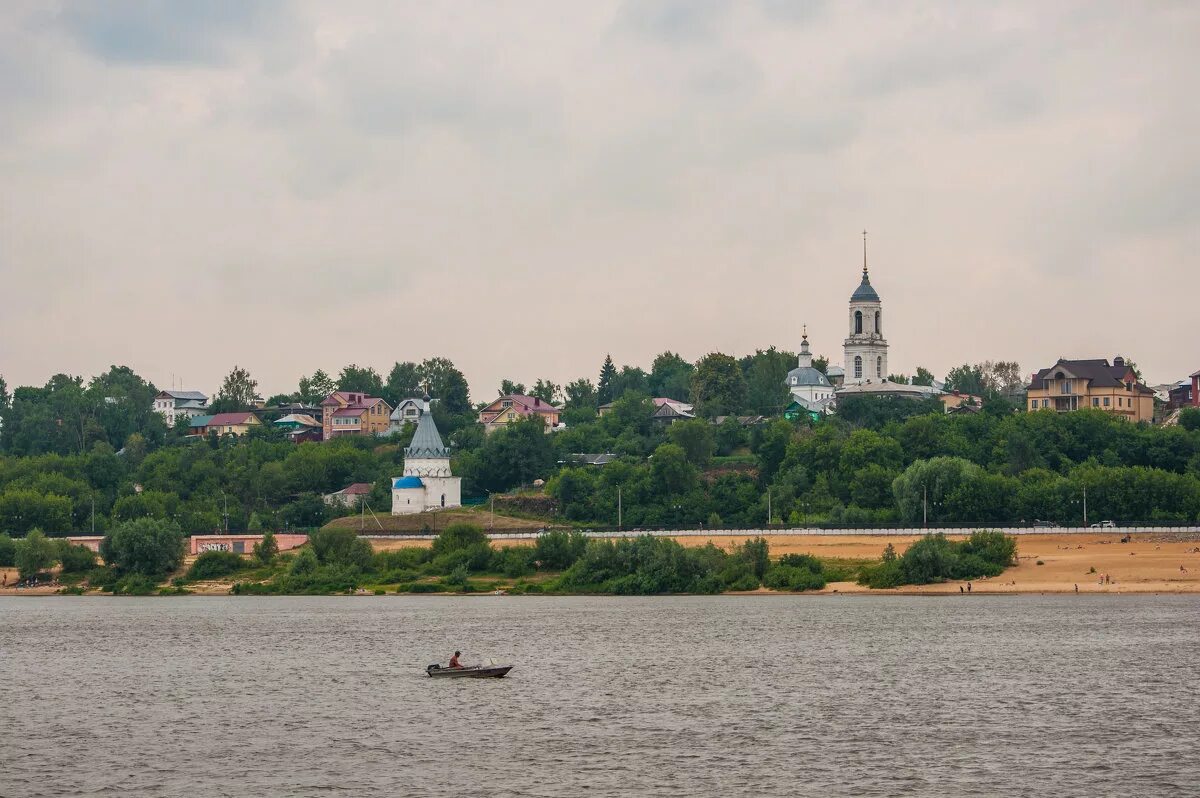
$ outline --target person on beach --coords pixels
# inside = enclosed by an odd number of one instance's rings
[[[965,593],[964,588],[961,584],[960,587],[960,593]]]
[[[462,669],[463,667],[459,661],[460,651],[455,651],[449,662],[449,669]]]
[[[1077,593],[1079,592],[1078,583],[1074,584],[1074,592]]]
[[[967,587],[967,591],[969,594],[972,590],[972,584],[971,582],[967,582],[966,589]]]

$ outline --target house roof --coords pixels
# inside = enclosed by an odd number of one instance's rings
[[[444,444],[433,418],[428,410],[423,409],[411,442],[405,450],[405,458],[424,458],[445,459],[450,457],[450,451]]]
[[[1124,385],[1124,379],[1129,372],[1128,364],[1111,365],[1107,359],[1087,359],[1075,360],[1059,359],[1053,366],[1039,370],[1028,389],[1036,390],[1044,386],[1042,382],[1058,370],[1062,370],[1073,378],[1089,380],[1093,387],[1120,387]],[[1136,385],[1138,393],[1154,393],[1139,381]]]
[[[694,419],[695,415],[689,411],[691,406],[670,402],[661,405],[652,415],[653,418],[677,418]],[[684,410],[687,406],[689,410]]]
[[[253,423],[257,423],[257,418],[253,413],[247,412],[236,412],[232,413],[224,413],[211,416],[206,426],[233,426]]]
[[[419,477],[413,476],[404,476],[393,481],[393,489],[400,489],[419,488],[423,487],[423,482]]]
[[[189,425],[192,428],[199,428],[208,426],[213,416],[209,415],[201,415],[190,418]]]
[[[942,391],[932,386],[924,386],[893,382],[886,380],[879,380],[845,385],[835,391],[836,397],[841,398],[854,395],[880,395],[903,396],[914,398],[926,398],[941,395]]]
[[[274,421],[275,424],[297,424],[301,426],[307,426],[317,428],[322,427],[321,423],[316,421],[312,416],[305,414],[290,414]]]
[[[207,401],[207,396],[200,392],[196,391],[183,391],[165,390],[160,392],[159,396],[167,395],[177,400],[193,400],[203,402]]]
[[[1200,377],[1200,370],[1189,375],[1191,378]]]
[[[507,409],[503,408],[502,401],[512,401],[512,408],[520,412],[527,412],[547,414],[559,412],[559,408],[550,403],[543,401],[536,397],[512,394],[500,396],[485,408],[485,411]]]
[[[368,495],[373,487],[370,483],[354,483],[340,490],[335,492],[335,494],[350,495]]]
[[[187,400],[177,401],[176,409],[203,409],[207,407],[203,400],[195,400],[189,399]]]
[[[329,414],[333,417],[355,417],[363,415],[367,409],[365,406],[352,406],[348,407],[340,408]]]
[[[611,453],[572,453],[567,456],[566,462],[570,462],[598,466],[605,465],[618,459],[618,455]]]

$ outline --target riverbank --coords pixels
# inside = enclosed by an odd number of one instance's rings
[[[1075,593],[1077,587],[1080,593],[1200,593],[1200,541],[1171,539],[1155,534],[1134,535],[1130,542],[1121,544],[1119,535],[1100,533],[1086,535],[1074,534],[1026,535],[1018,539],[1018,565],[1008,569],[999,577],[972,581],[971,594]],[[890,543],[899,555],[920,536],[807,536],[783,535],[766,537],[773,557],[789,554],[810,554],[827,561],[877,561]],[[887,590],[871,590],[852,582],[830,582],[819,594],[959,594],[960,582],[951,582],[927,585],[913,585]],[[16,569],[0,569],[0,575],[6,576],[10,587],[0,588],[0,595],[52,595],[59,589],[51,585],[15,590]],[[376,551],[430,546],[429,540],[395,539],[370,541]],[[227,595],[233,583],[215,580],[191,584],[188,589],[200,595]],[[711,543],[727,550],[746,541],[746,537],[712,537]],[[705,546],[711,539],[689,536],[676,538],[684,546]],[[504,539],[492,541],[493,546],[529,545],[527,539]],[[761,589],[752,593],[770,595],[776,591]]]

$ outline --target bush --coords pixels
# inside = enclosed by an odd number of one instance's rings
[[[638,538],[613,541],[589,540],[584,553],[556,582],[556,588],[572,592],[589,592],[625,595],[646,595],[676,593],[711,593],[720,591],[721,584],[713,568],[711,552],[686,548],[671,539],[643,536]]]
[[[106,535],[101,543],[101,555],[106,564],[121,574],[135,573],[155,577],[160,577],[178,568],[184,557],[184,539],[178,523],[148,518],[122,522]]]
[[[438,583],[424,582],[418,582],[407,586],[407,592],[412,593],[430,593],[445,592],[446,588],[444,585]],[[400,592],[399,587],[397,592]]]
[[[486,535],[481,527],[472,524],[458,523],[449,526],[433,541],[432,550],[435,557],[457,550],[470,548],[474,546],[489,545]]]
[[[576,532],[550,531],[539,536],[534,547],[532,559],[540,563],[541,567],[553,570],[564,570],[569,567],[583,554],[587,544],[587,538],[581,533]]]
[[[776,564],[768,570],[764,582],[770,589],[795,591],[816,590],[823,589],[826,584],[825,579],[821,575],[806,568],[787,565]]]
[[[245,567],[246,563],[240,555],[226,551],[206,551],[199,555],[187,572],[187,578],[194,581],[215,579],[235,573]]]
[[[536,548],[528,546],[510,546],[495,550],[492,556],[491,570],[502,572],[505,576],[512,578],[518,578],[534,572],[534,562],[537,558]]]
[[[891,546],[878,565],[863,567],[858,582],[872,588],[890,588],[905,584],[927,584],[952,579],[959,580],[998,575],[1015,561],[1016,540],[997,532],[980,531],[961,542],[950,541],[942,534],[929,534],[912,544],[902,556],[897,559]]]
[[[813,573],[820,574],[824,572],[824,566],[822,562],[814,556],[807,554],[786,554],[779,558],[778,565],[791,567],[809,570]]]
[[[364,570],[370,569],[374,555],[370,543],[366,540],[358,537],[354,530],[343,528],[326,528],[309,535],[309,545],[322,565],[331,565],[352,566]]]
[[[155,580],[141,573],[130,573],[116,581],[110,588],[115,595],[140,596],[146,596],[153,595],[157,589],[157,584]]]
[[[85,545],[73,545],[63,539],[55,541],[58,558],[62,565],[62,573],[83,573],[91,570],[96,564],[96,554]]]
[[[374,556],[373,567],[376,571],[384,572],[392,570],[403,569],[417,570],[425,563],[430,560],[432,553],[428,548],[411,547],[377,552]]]

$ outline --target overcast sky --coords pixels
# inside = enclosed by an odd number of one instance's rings
[[[183,387],[213,393],[234,363],[250,369],[263,394],[294,390],[300,375],[356,362],[387,372],[394,361],[448,356],[467,374],[475,401],[492,397],[500,380],[596,378],[603,356],[647,368],[657,351],[746,353],[773,345],[795,350],[806,322],[814,351],[841,363],[849,296],[860,280],[862,229],[868,229],[872,281],[882,297],[893,373],[924,365],[939,375],[965,360],[1016,359],[1026,373],[1064,357],[1132,356],[1151,383],[1179,379],[1200,368],[1200,88],[1200,4],[1193,2],[882,3],[686,0],[627,2],[74,2],[8,1],[0,8],[0,371],[10,384],[41,384],[56,371],[89,375],[125,363],[163,388],[182,375]]]

